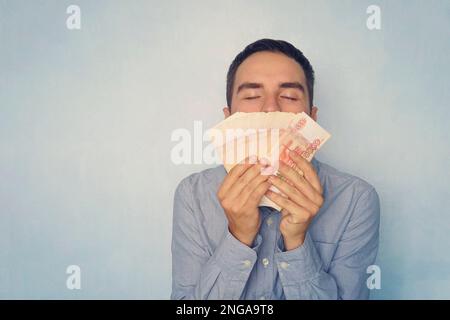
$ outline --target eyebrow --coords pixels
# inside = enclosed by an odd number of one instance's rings
[[[259,83],[249,82],[243,82],[238,88],[236,94],[245,89],[258,89],[263,88],[263,84]],[[297,89],[303,92],[304,93],[305,91],[304,86],[299,82],[284,82],[279,85],[280,88],[290,88]]]
[[[237,94],[241,91],[245,89],[258,89],[263,87],[264,86],[260,83],[244,82],[238,88],[236,94]]]
[[[303,92],[305,92],[304,86],[299,82],[288,82],[280,84],[280,88],[290,88],[297,89]]]

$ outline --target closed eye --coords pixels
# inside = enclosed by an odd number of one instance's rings
[[[281,98],[287,99],[292,101],[296,101],[299,99],[285,96],[281,96]]]
[[[243,99],[250,100],[256,99],[261,97],[259,96],[254,96],[252,97],[247,97]]]

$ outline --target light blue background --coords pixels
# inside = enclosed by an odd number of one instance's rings
[[[263,37],[289,40],[310,58],[317,74],[316,103],[319,108],[319,123],[334,135],[316,158],[339,169],[364,178],[376,187],[382,202],[381,240],[378,263],[382,271],[382,289],[372,292],[373,298],[450,298],[450,176],[449,163],[450,1],[76,1],[0,1],[0,298],[169,298],[171,283],[171,260],[170,253],[172,200],[175,187],[183,176],[208,167],[204,165],[176,166],[170,162],[171,134],[175,128],[193,129],[193,120],[203,120],[205,129],[222,119],[221,109],[225,103],[225,75],[231,60],[247,44]],[[366,9],[371,3],[381,6],[382,30],[373,32],[366,28]],[[66,28],[66,9],[71,3],[81,6],[82,30],[71,31]],[[72,264],[80,265],[82,289],[70,291],[66,287],[66,267]]]

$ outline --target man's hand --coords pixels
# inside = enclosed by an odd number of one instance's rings
[[[322,187],[312,164],[302,157],[292,151],[288,154],[296,165],[303,173],[303,175],[280,161],[279,171],[286,181],[276,176],[271,176],[268,181],[281,191],[286,197],[269,190],[266,192],[266,196],[282,208],[281,212],[282,216],[280,223],[280,231],[283,237],[286,250],[292,250],[302,245],[304,241],[309,224],[320,209],[323,204]]]
[[[261,222],[258,206],[263,196],[271,185],[267,181],[269,175],[261,175],[261,169],[265,167],[261,164],[256,162],[256,158],[248,159],[232,168],[223,181],[217,193],[217,196],[224,210],[228,220],[228,227],[233,236],[246,245],[251,246],[259,230]]]

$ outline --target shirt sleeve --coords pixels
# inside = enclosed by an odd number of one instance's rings
[[[175,191],[173,217],[172,250],[172,290],[171,299],[240,299],[245,289],[247,281],[257,259],[257,253],[262,241],[262,237],[258,234],[252,247],[248,247],[235,238],[227,229],[222,239],[213,252],[204,237],[201,231],[192,206],[192,193],[190,189],[190,185],[187,180],[183,180]]]
[[[379,220],[380,212],[379,199],[375,189],[371,188],[360,196],[356,203],[350,220],[343,235],[338,244],[333,259],[327,272],[324,271],[323,263],[308,232],[303,244],[294,250],[283,252],[282,240],[278,245],[276,255],[278,269],[284,292],[287,299],[369,299],[369,290],[366,283],[368,275],[366,272],[368,267],[374,263],[378,251],[379,233]]]

